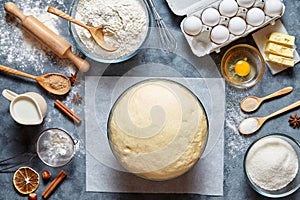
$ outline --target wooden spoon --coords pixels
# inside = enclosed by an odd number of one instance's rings
[[[294,103],[279,110],[271,114],[264,117],[253,117],[245,119],[241,122],[238,128],[239,132],[242,134],[251,134],[255,132],[260,129],[260,128],[265,122],[267,120],[278,115],[295,108],[299,106],[300,106],[300,101],[298,101]]]
[[[35,80],[39,83],[39,85],[43,87],[43,88],[51,93],[58,95],[63,95],[69,92],[71,85],[69,78],[62,74],[56,73],[52,73],[46,74],[39,76],[34,76],[17,70],[1,65],[0,66],[0,71],[3,71],[12,74],[21,76]],[[49,82],[51,78],[59,79],[58,83],[56,84],[52,82],[51,83]]]
[[[81,22],[71,17],[71,16],[56,8],[49,6],[47,10],[48,12],[56,15],[60,17],[78,25],[88,30],[93,38],[99,46],[108,51],[113,51],[117,50],[117,48],[113,46],[108,45],[105,41],[104,38],[103,25],[98,26],[96,27],[92,27],[88,26]]]
[[[254,96],[249,96],[243,99],[240,103],[240,108],[245,112],[252,112],[256,110],[260,106],[263,101],[279,96],[290,93],[293,89],[293,87],[287,87],[282,89],[267,96],[261,98]]]

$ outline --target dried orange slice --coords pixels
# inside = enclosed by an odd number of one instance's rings
[[[25,166],[18,169],[14,174],[13,179],[13,183],[15,187],[20,193],[24,194],[28,194],[33,192],[38,188],[39,184],[39,175],[36,171],[29,167],[27,167]]]

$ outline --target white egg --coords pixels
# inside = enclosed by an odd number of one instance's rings
[[[210,26],[214,26],[217,25],[220,19],[220,15],[217,9],[213,8],[207,8],[207,9],[203,11],[201,18],[203,23]]]
[[[222,16],[223,15],[228,17],[232,17],[237,13],[238,9],[238,5],[236,1],[234,0],[222,0],[222,1],[219,6],[219,10]]]
[[[185,19],[183,22],[183,28],[186,34],[194,36],[200,33],[202,29],[202,23],[200,19],[201,18],[199,18],[195,16],[190,16],[186,18]]]
[[[211,40],[216,43],[219,44],[221,44],[227,41],[229,37],[229,33],[228,29],[224,26],[222,25],[218,25],[214,27],[211,32]]]
[[[236,17],[232,18],[229,22],[228,28],[231,33],[235,35],[240,35],[244,33],[246,29],[246,24],[245,20],[240,17]]]
[[[248,8],[252,6],[254,4],[255,0],[237,0],[238,5],[242,7]]]
[[[265,4],[264,11],[268,16],[273,17],[277,16],[281,14],[283,9],[283,5],[281,1],[279,0],[266,0]]]
[[[262,10],[258,8],[252,8],[247,12],[246,19],[247,23],[253,26],[258,26],[262,24],[263,23],[265,18],[265,14],[264,14],[263,10]]]

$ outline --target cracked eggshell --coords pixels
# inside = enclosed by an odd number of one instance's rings
[[[214,26],[218,24],[220,19],[220,14],[217,9],[213,8],[208,8],[204,10],[201,16],[202,22],[206,25],[210,26]]]
[[[247,26],[245,20],[240,17],[232,17],[234,18],[230,19],[228,26],[228,28],[230,32],[231,33],[235,35],[240,35],[244,33],[246,29]]]
[[[199,18],[195,16],[190,16],[186,18],[185,18],[183,22],[183,30],[184,30],[186,34],[193,36],[194,36],[200,33],[202,29],[202,23],[200,19],[201,18]]]
[[[219,10],[222,16],[223,15],[228,17],[232,17],[237,14],[238,9],[238,5],[236,1],[234,0],[222,0],[219,6]]]
[[[275,17],[276,16],[281,15],[281,14],[283,10],[283,5],[281,1],[282,0],[266,0],[265,4],[264,9],[265,14],[271,17]]]
[[[214,27],[211,32],[211,39],[214,43],[219,44],[221,44],[227,41],[229,37],[229,31],[225,26],[221,25],[218,25]]]
[[[242,7],[248,8],[252,6],[254,4],[255,0],[237,0],[238,5]]]
[[[264,14],[263,10],[262,10],[258,8],[252,8],[247,12],[246,19],[247,23],[252,26],[259,26],[263,23],[265,18],[265,14]]]

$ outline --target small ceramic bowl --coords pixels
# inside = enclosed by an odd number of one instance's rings
[[[78,34],[78,28],[82,28],[74,24],[69,22],[69,29],[71,37],[74,42],[76,47],[86,56],[98,62],[107,63],[118,63],[129,59],[138,53],[148,37],[150,31],[151,19],[149,13],[149,7],[145,0],[137,0],[140,4],[146,15],[146,29],[144,33],[140,33],[140,40],[137,45],[136,45],[128,52],[124,53],[126,48],[119,48],[115,51],[110,52],[103,49],[95,43],[88,42],[83,42],[81,38],[84,37]],[[76,19],[77,11],[77,7],[82,4],[83,0],[73,0],[73,2],[69,12],[72,17]],[[130,39],[130,41],[136,40],[138,39],[137,35],[134,39]],[[88,33],[82,34],[84,35],[89,34]],[[94,19],[97,21],[98,19]],[[116,25],[120,24],[113,24]],[[88,36],[83,36],[86,37]]]
[[[300,172],[299,168],[300,166],[300,162],[299,157],[300,159],[300,145],[298,141],[287,135],[283,134],[271,134],[260,138],[252,143],[249,147],[245,155],[244,160],[244,172],[247,179],[247,181],[252,188],[258,193],[264,196],[274,198],[279,198],[287,196],[293,193],[299,189],[300,185]],[[267,190],[262,188],[256,184],[254,182],[251,178],[247,170],[247,157],[251,148],[252,148],[254,144],[255,144],[263,139],[268,139],[271,138],[276,138],[281,139],[288,143],[294,150],[296,153],[298,160],[298,171],[294,179],[287,185],[281,189],[277,190]]]
[[[261,54],[257,49],[250,45],[246,44],[239,44],[232,47],[226,51],[222,58],[221,63],[221,72],[223,77],[227,83],[235,87],[240,88],[248,88],[253,86],[259,82],[262,79],[265,69],[263,56]],[[241,60],[246,61],[250,66],[250,71],[248,75],[244,76],[240,76],[236,73],[235,68],[236,63]]]

